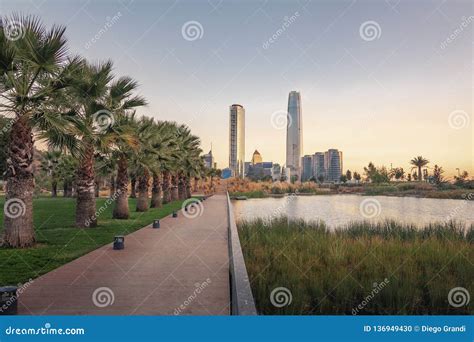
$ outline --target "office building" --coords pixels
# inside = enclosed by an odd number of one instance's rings
[[[212,148],[208,153],[203,155],[203,159],[205,167],[210,169],[214,167],[214,161],[212,153]]]
[[[245,112],[244,107],[238,104],[234,104],[230,106],[229,127],[229,168],[231,169],[233,177],[239,177],[243,178],[244,174],[245,143]]]
[[[313,155],[306,155],[302,157],[302,172],[301,181],[306,181],[310,180],[313,176]]]
[[[290,169],[291,176],[297,176],[297,180],[301,178],[301,156],[303,147],[302,144],[302,121],[301,98],[300,93],[295,91],[291,91],[288,100],[288,109],[286,149],[286,167]]]
[[[316,152],[313,156],[313,177],[318,181],[324,181],[326,178],[325,157],[323,152]]]
[[[331,182],[339,182],[342,174],[343,166],[343,161],[342,152],[335,149],[329,149],[324,155],[325,161],[326,177],[326,181]]]

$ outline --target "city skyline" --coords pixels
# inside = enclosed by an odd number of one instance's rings
[[[236,102],[244,105],[247,112],[247,151],[258,150],[268,159],[285,165],[285,128],[275,128],[271,121],[272,113],[285,110],[288,92],[294,88],[300,90],[305,113],[303,135],[305,139],[302,155],[337,147],[345,153],[345,169],[361,171],[371,161],[377,165],[400,166],[410,170],[409,162],[414,156],[421,155],[444,168],[448,177],[457,174],[456,168],[473,173],[472,78],[472,5],[468,2],[445,3],[441,1],[391,4],[387,3],[342,1],[333,3],[307,2],[190,4],[183,4],[171,1],[149,4],[130,2],[104,4],[99,2],[47,3],[2,0],[0,6],[1,13],[19,12],[41,16],[46,25],[59,24],[67,25],[70,52],[80,54],[93,61],[114,57],[116,75],[134,75],[141,86],[140,91],[149,101],[149,107],[137,111],[139,115],[149,115],[161,120],[171,119],[187,123],[201,139],[203,150],[207,151],[214,141],[213,154],[219,168],[228,167],[228,118],[225,114],[229,104]],[[196,39],[185,35],[185,23],[196,22],[202,27]],[[365,23],[375,23],[376,36],[366,36]],[[237,25],[225,25],[231,15]]]

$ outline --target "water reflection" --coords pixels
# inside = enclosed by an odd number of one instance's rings
[[[369,220],[373,221],[380,220],[393,219],[405,223],[421,226],[431,222],[444,222],[450,219],[465,223],[467,225],[474,224],[474,201],[441,199],[416,198],[412,197],[396,197],[380,196],[372,197],[353,195],[322,195],[320,196],[290,196],[283,198],[250,199],[245,201],[233,201],[236,219],[267,218],[273,216],[286,215],[291,218],[302,218],[306,220],[322,220],[332,227],[343,225],[352,221]],[[374,218],[368,218],[368,214],[364,216],[363,200],[375,199],[374,203],[380,207]]]

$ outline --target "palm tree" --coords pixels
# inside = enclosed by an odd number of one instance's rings
[[[172,175],[175,173],[178,166],[177,161],[179,157],[180,150],[177,142],[178,140],[179,132],[177,124],[173,122],[165,122],[167,132],[170,136],[170,140],[168,144],[167,158],[160,163],[161,176],[162,194],[163,192],[162,203],[164,204],[169,203],[173,200],[177,199],[177,194],[173,195],[173,188],[174,184]]]
[[[134,91],[138,88],[138,83],[129,77],[122,77],[112,82],[105,98],[105,104],[112,114],[114,119],[113,124],[107,126],[105,132],[106,140],[105,147],[112,160],[118,160],[114,165],[114,170],[117,166],[117,176],[110,179],[110,183],[115,185],[113,191],[111,188],[111,198],[115,198],[115,204],[113,212],[113,217],[119,219],[127,219],[129,216],[128,197],[127,193],[128,183],[128,161],[138,148],[139,142],[136,132],[137,124],[135,117],[135,108],[146,105],[146,100],[142,97],[133,95]]]
[[[17,247],[27,247],[33,245],[35,241],[35,237],[33,225],[33,205],[32,201],[34,187],[33,164],[34,139],[33,131],[40,132],[50,130],[63,131],[67,125],[67,120],[63,120],[61,113],[49,110],[51,102],[57,92],[68,85],[69,77],[77,65],[77,59],[66,62],[66,40],[64,36],[65,28],[60,26],[53,26],[49,31],[45,28],[37,17],[14,15],[9,18],[5,17],[0,19],[0,109],[3,114],[14,116],[10,132],[9,143],[7,149],[7,166],[6,179],[7,183],[6,202],[19,204],[21,208],[21,215],[5,215],[3,240],[4,246]],[[15,40],[10,39],[3,28],[9,21],[17,23],[21,28],[23,36]]]
[[[126,77],[113,82],[112,62],[108,61],[94,65],[85,62],[81,63],[81,75],[75,81],[71,91],[64,94],[63,103],[69,104],[69,111],[74,114],[73,118],[75,125],[74,137],[76,141],[76,145],[79,150],[80,161],[76,176],[76,190],[77,194],[76,215],[76,226],[80,228],[95,227],[97,223],[95,197],[95,181],[94,158],[97,153],[110,153],[110,149],[115,147],[120,139],[126,141],[131,139],[130,132],[122,132],[114,126],[115,120],[121,115],[125,115],[134,108],[145,104],[145,100],[138,96],[132,97],[130,93],[136,85],[133,81]]]
[[[95,197],[95,180],[94,159],[97,145],[101,143],[100,139],[104,137],[102,124],[97,124],[99,120],[104,120],[107,116],[109,120],[113,120],[105,109],[104,102],[109,85],[113,78],[112,71],[112,63],[108,61],[97,65],[92,65],[84,62],[82,66],[82,73],[81,77],[77,79],[72,92],[69,101],[76,117],[77,129],[76,136],[79,140],[80,156],[80,160],[76,175],[76,189],[77,193],[76,214],[76,227],[80,228],[93,227],[97,225]]]
[[[51,197],[57,197],[57,189],[59,177],[59,161],[61,156],[61,152],[56,150],[57,151],[48,151],[42,154],[41,164],[41,168],[51,180]]]
[[[113,157],[111,153],[97,153],[95,156],[95,163],[94,161],[96,180],[96,197],[99,197],[99,192],[101,184],[105,182],[109,184],[109,197],[113,199],[115,195],[115,171],[117,167],[117,163],[115,158]]]
[[[155,133],[153,141],[151,142],[153,151],[155,155],[156,161],[155,167],[152,171],[153,176],[152,183],[152,187],[151,208],[157,208],[162,206],[162,181],[161,174],[162,170],[166,164],[171,162],[173,158],[176,146],[175,135],[175,125],[168,122],[158,122],[155,126]]]
[[[210,190],[213,191],[214,187],[214,177],[218,176],[217,175],[217,173],[216,169],[212,168],[210,169],[209,169],[207,174],[210,178]]]
[[[74,157],[69,154],[64,153],[59,157],[58,168],[58,177],[63,183],[63,197],[72,197],[73,193],[73,187],[75,180],[75,172],[77,169],[77,161]]]
[[[136,211],[141,212],[147,211],[149,207],[149,187],[150,177],[153,171],[156,167],[156,156],[153,149],[152,142],[156,133],[154,120],[146,117],[142,117],[139,122],[136,132],[139,142],[139,149],[133,156],[130,162],[133,174],[137,175],[138,187],[138,194],[136,207]]]
[[[177,165],[178,165],[175,176],[177,191],[177,199],[185,199],[190,196],[190,180],[197,172],[199,165],[201,150],[199,147],[200,141],[198,137],[194,136],[186,125],[180,125],[178,128],[177,142],[179,154],[178,155]]]
[[[202,181],[202,178],[205,177],[206,173],[206,167],[204,164],[204,158],[205,157],[201,156],[197,166],[195,170],[196,172],[196,174],[194,176],[194,182],[192,191],[196,193],[200,191],[200,181]]]
[[[429,161],[421,156],[417,156],[410,161],[410,164],[413,165],[413,166],[412,170],[416,168],[418,169],[418,172],[417,177],[418,181],[422,181],[423,180],[422,171],[422,167],[426,166],[429,162]]]
[[[118,148],[112,153],[113,158],[117,160],[117,174],[115,182],[116,186],[115,203],[113,211],[113,218],[120,219],[129,219],[129,213],[128,192],[127,194],[129,180],[128,173],[129,161],[138,150],[139,141],[136,136],[132,141],[119,140],[117,143]],[[138,122],[135,117],[135,112],[130,115],[121,115],[115,125],[124,129],[135,131],[138,126]]]
[[[163,167],[162,176],[162,190],[163,194],[162,203],[165,204],[171,202],[171,193],[170,189],[171,175],[168,165],[165,164]]]

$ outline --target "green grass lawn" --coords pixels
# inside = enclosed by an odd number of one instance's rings
[[[422,230],[394,222],[371,224],[367,222],[353,223],[334,232],[326,228],[323,223],[306,223],[302,221],[289,221],[285,218],[278,218],[267,224],[260,220],[238,223],[240,238],[253,293],[259,313],[273,315],[330,314],[400,314],[449,314],[474,314],[473,301],[458,308],[449,304],[448,297],[450,290],[457,287],[462,287],[474,295],[474,225],[465,233],[464,228],[453,223],[431,225]],[[291,301],[286,297],[286,304],[281,307],[272,303],[272,290],[285,287],[291,294]],[[282,295],[273,299],[278,305],[285,301],[284,292],[277,290]]]
[[[118,220],[112,219],[112,205],[108,206],[106,210],[98,217],[98,224],[97,228],[79,229],[74,227],[75,209],[75,199],[69,198],[39,198],[34,200],[34,223],[38,245],[32,248],[22,249],[14,249],[0,248],[0,285],[15,285],[33,279],[104,245],[112,242],[115,235],[125,235],[137,230],[151,223],[155,219],[164,217],[181,208],[181,201],[172,202],[158,209],[150,209],[144,213],[135,212],[136,199],[130,199],[129,203],[131,212],[129,220]],[[97,202],[97,209],[106,203],[106,198],[99,198]],[[1,232],[3,228],[3,209],[0,214]],[[4,198],[0,198],[0,204],[3,208]]]

